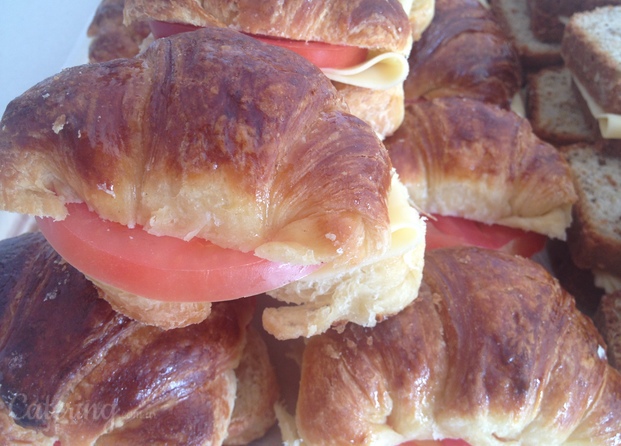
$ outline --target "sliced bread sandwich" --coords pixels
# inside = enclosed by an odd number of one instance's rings
[[[573,221],[567,232],[567,242],[573,262],[580,268],[592,270],[595,277],[595,283],[607,292],[611,292],[621,288],[621,153],[600,143],[582,143],[565,146],[560,148],[568,161],[572,170],[578,201],[573,208]]]
[[[576,93],[572,87],[571,73],[564,67],[550,67],[538,71],[529,75],[526,88],[527,98],[527,116],[531,123],[534,132],[542,139],[554,145],[561,145],[594,140],[596,136],[593,128],[588,125],[581,110]]]
[[[528,5],[531,22],[531,28],[535,36],[542,42],[557,43],[561,42],[563,36],[564,28],[572,15],[579,12],[591,10],[601,6],[614,5],[621,5],[621,0],[528,0]]]
[[[621,119],[621,32],[621,6],[616,7],[602,7],[591,11],[574,14],[566,27],[562,43],[561,53],[566,66],[570,71],[574,82],[580,93],[587,110],[586,115],[591,122],[596,122],[602,137],[613,141],[613,145],[621,146]]]

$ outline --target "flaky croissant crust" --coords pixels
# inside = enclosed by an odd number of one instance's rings
[[[539,264],[523,258],[476,248],[448,248],[428,252],[419,297],[402,312],[371,329],[349,325],[342,334],[332,331],[310,340],[303,355],[301,387],[297,408],[297,424],[305,444],[337,445],[344,444],[398,444],[409,439],[461,438],[473,445],[550,445],[569,444],[616,445],[621,427],[621,375],[606,362],[602,340],[591,321],[576,309],[573,300]]]
[[[182,238],[202,237],[222,246],[245,251],[262,249],[260,255],[278,261],[314,263],[338,260],[343,262],[382,251],[389,243],[386,197],[390,184],[390,160],[383,145],[367,125],[350,114],[332,84],[314,66],[294,54],[235,32],[218,28],[207,28],[159,40],[138,57],[72,68],[42,82],[9,104],[0,125],[0,207],[18,212],[64,219],[66,202],[84,201],[103,218],[127,225],[142,225],[151,233]]]
[[[500,107],[473,99],[449,97],[415,101],[406,105],[404,123],[395,134],[385,140],[394,166],[417,206],[426,212],[458,216],[490,224],[495,223],[537,232],[564,239],[566,229],[571,222],[571,207],[577,198],[568,164],[553,146],[542,141],[533,132],[528,121]]]
[[[452,96],[468,97],[493,103],[508,108],[514,96],[520,89],[522,82],[522,71],[518,56],[512,44],[496,21],[493,14],[476,0],[436,0],[434,18],[419,41],[415,42],[409,57],[410,71],[404,85],[406,100]]]
[[[375,0],[371,2],[364,0],[293,0],[283,1],[271,0],[267,1],[245,0],[127,0],[124,12],[126,25],[137,20],[154,20],[203,26],[222,26],[246,33],[286,38],[305,41],[313,41],[403,52],[408,52],[412,43],[409,18],[401,4],[396,0]]]
[[[258,338],[250,341],[254,348],[249,362],[244,360],[247,336],[258,337],[257,333],[247,331],[255,307],[251,300],[214,304],[210,316],[205,322],[177,330],[163,330],[137,323],[113,311],[84,276],[64,262],[39,233],[33,233],[3,241],[0,247],[0,431],[0,444],[16,444],[18,439],[39,444],[56,439],[67,445],[98,444],[220,444],[227,435],[236,399],[236,370],[240,361],[248,367],[269,367],[269,363],[260,365],[268,356],[257,347]],[[264,370],[243,370],[241,386],[266,387],[267,409],[276,399],[269,395],[276,387]],[[234,426],[234,436],[262,435],[269,426]],[[255,422],[262,418],[262,414],[252,414],[249,419]],[[261,376],[261,386],[251,382]],[[240,415],[252,413],[242,407]],[[263,401],[258,400],[253,403],[260,408]]]

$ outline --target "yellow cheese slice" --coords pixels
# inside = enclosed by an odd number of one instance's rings
[[[603,138],[610,139],[621,139],[621,115],[605,112],[603,109],[587,91],[585,87],[572,75],[574,81],[585,100],[591,113],[598,122],[600,131]]]
[[[393,171],[393,175],[387,203],[389,216],[391,237],[391,243],[389,248],[384,254],[377,258],[369,259],[356,267],[361,267],[367,264],[380,262],[386,259],[401,257],[410,252],[412,252],[425,245],[426,222],[421,217],[417,210],[410,204],[410,200],[407,189],[400,181],[397,174]],[[306,277],[313,280],[334,275],[345,271],[335,268],[322,268]]]
[[[326,68],[322,69],[324,73],[330,80],[360,87],[381,90],[388,89],[402,83],[408,75],[409,69],[408,61],[404,55],[394,52],[387,52],[372,57],[360,64],[349,68],[343,69]]]
[[[523,91],[518,91],[512,99],[510,107],[512,111],[518,115],[523,118],[526,116],[525,104],[524,102]]]

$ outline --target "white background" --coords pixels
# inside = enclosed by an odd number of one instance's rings
[[[0,114],[4,113],[5,108],[10,101],[38,82],[57,73],[64,67],[86,62],[88,41],[86,31],[95,11],[101,0],[0,0]],[[0,239],[14,234],[15,226],[19,220],[18,216],[0,211]]]
[[[68,62],[80,45],[84,45],[86,29],[101,0],[0,0],[0,109],[3,113],[8,102],[36,83],[58,72]]]

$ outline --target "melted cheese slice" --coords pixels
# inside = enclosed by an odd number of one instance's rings
[[[575,83],[586,102],[591,113],[598,122],[600,131],[603,138],[610,139],[621,139],[621,114],[606,113],[603,109],[587,91],[585,87],[573,76],[572,76]]]
[[[380,90],[388,89],[402,83],[408,75],[409,67],[406,56],[396,52],[388,52],[372,56],[364,62],[358,65],[344,69],[325,68],[321,70],[330,80],[359,87]],[[407,14],[410,15],[414,6],[414,0],[398,0]]]
[[[406,57],[402,54],[394,52],[387,52],[378,55],[372,56],[364,62],[355,66],[343,69],[326,68],[322,69],[324,73],[330,80],[359,87],[380,90],[385,90],[402,83],[408,75],[409,69],[409,65]]]
[[[524,100],[523,96],[523,92],[519,91],[513,97],[511,102],[510,109],[520,117],[525,118],[526,116],[526,112]]]
[[[394,169],[391,184],[391,188],[388,197],[388,208],[391,236],[391,243],[389,248],[382,256],[369,259],[355,268],[361,268],[369,264],[381,262],[387,259],[401,257],[420,248],[425,246],[425,240],[426,224],[416,209],[410,205],[410,200],[407,189],[400,181]],[[343,267],[339,268],[322,268],[312,273],[303,280],[309,279],[314,280],[343,273],[348,267]]]

